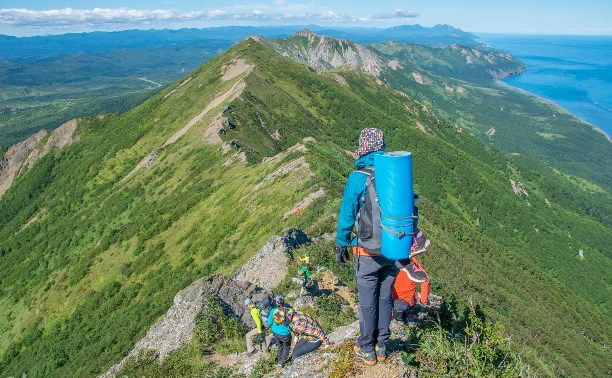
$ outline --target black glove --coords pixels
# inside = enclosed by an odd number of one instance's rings
[[[258,343],[262,343],[264,341],[264,337],[263,333],[258,333],[257,337],[258,339]]]
[[[337,244],[335,245],[336,259],[336,263],[337,263],[342,266],[349,266],[349,265],[346,261],[348,260],[349,256],[348,252],[347,247],[339,246],[341,245]]]

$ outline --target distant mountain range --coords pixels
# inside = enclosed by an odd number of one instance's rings
[[[199,45],[203,43],[234,43],[252,35],[256,35],[272,38],[288,37],[299,30],[307,28],[320,34],[338,38],[346,38],[358,43],[371,43],[391,41],[420,44],[435,47],[440,47],[456,44],[471,46],[480,45],[473,34],[465,32],[448,25],[437,25],[430,28],[417,25],[406,25],[389,28],[326,28],[314,25],[302,26],[290,26],[257,27],[247,26],[232,26],[197,29],[161,30],[131,30],[115,32],[96,32],[27,37],[0,36],[0,60],[21,61],[33,62],[75,54],[98,54],[117,49],[145,49],[166,46],[176,46]]]

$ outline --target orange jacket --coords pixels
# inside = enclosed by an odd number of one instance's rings
[[[407,275],[404,271],[400,270],[396,278],[392,291],[393,299],[404,299],[411,307],[415,305],[417,300],[416,289],[416,283],[409,279]],[[421,304],[428,305],[428,298],[430,290],[430,280],[428,275],[427,280],[421,284]],[[412,258],[416,265],[424,271],[425,271],[415,258]]]

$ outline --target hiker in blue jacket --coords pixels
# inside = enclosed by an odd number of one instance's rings
[[[278,347],[277,356],[277,364],[282,368],[289,358],[289,352],[291,348],[291,331],[288,323],[282,322],[280,324],[274,321],[274,313],[281,309],[283,314],[292,306],[285,305],[283,296],[276,296],[276,305],[270,312],[268,318],[268,323],[271,327],[273,336]]]
[[[348,266],[347,261],[349,257],[347,248],[350,245],[355,256],[355,271],[358,291],[359,309],[360,335],[353,351],[356,357],[361,360],[367,365],[373,365],[386,359],[386,343],[389,339],[391,333],[389,327],[392,311],[392,287],[399,269],[395,262],[381,255],[379,251],[370,251],[357,243],[357,238],[350,240],[357,218],[360,213],[358,228],[361,240],[365,239],[361,232],[368,229],[373,230],[371,212],[369,221],[364,217],[365,211],[365,198],[367,174],[360,170],[374,168],[374,156],[384,153],[385,143],[383,132],[375,128],[367,128],[361,131],[359,139],[358,158],[355,163],[356,170],[349,175],[346,183],[338,217],[335,252],[337,264]],[[411,269],[410,265],[402,268]],[[415,271],[411,273],[418,275]]]

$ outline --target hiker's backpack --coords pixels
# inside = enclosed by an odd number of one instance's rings
[[[382,237],[381,211],[376,190],[376,182],[373,168],[364,168],[354,171],[367,176],[366,183],[366,189],[362,198],[364,206],[360,207],[356,220],[357,240],[357,245],[364,248],[367,252],[376,255],[381,255]],[[414,205],[412,219],[413,217],[414,230],[417,230],[418,214],[418,208]],[[417,194],[414,198],[418,198]]]
[[[263,294],[260,298],[255,298],[255,307],[259,310],[262,324],[265,328],[269,328],[271,324],[268,324],[268,317],[271,310],[275,305],[275,302],[272,296],[267,294]]]
[[[382,230],[381,225],[381,213],[376,192],[376,185],[373,168],[365,168],[354,171],[367,176],[366,183],[366,189],[362,198],[364,206],[360,207],[356,220],[357,240],[357,245],[364,248],[369,253],[377,255],[381,255],[381,242],[382,238],[381,234]]]

